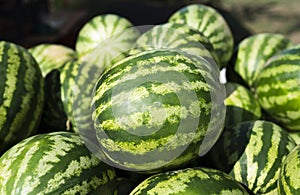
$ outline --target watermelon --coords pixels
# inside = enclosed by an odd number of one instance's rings
[[[193,168],[189,168],[161,173],[151,176],[139,184],[129,195],[154,195],[158,194],[169,195],[199,195],[216,194],[221,195],[226,194],[245,195],[249,194],[243,186],[225,173],[219,170],[200,167]]]
[[[168,22],[181,23],[185,24],[189,26],[193,29],[201,32],[205,36],[206,36],[211,43],[220,61],[221,67],[227,66],[227,64],[231,57],[233,53],[234,41],[232,33],[226,21],[223,17],[217,10],[212,7],[206,5],[198,4],[191,4],[179,9],[169,17]]]
[[[116,178],[115,169],[111,167],[101,161],[86,148],[77,134],[68,132],[53,132],[55,133],[41,134],[30,137],[22,141],[15,145],[0,157],[0,194],[25,194],[29,195],[44,194],[87,194],[95,190],[96,188],[109,182]]]
[[[225,128],[227,128],[240,122],[244,121],[253,120],[257,120],[261,118],[262,116],[261,108],[253,93],[245,87],[237,83],[229,82],[228,81],[225,85],[226,93],[226,97],[225,101],[226,111]]]
[[[299,145],[293,149],[288,155],[282,165],[281,168],[278,181],[278,194],[281,195],[293,195],[300,194],[300,145]]]
[[[35,59],[39,65],[43,76],[45,77],[48,73],[55,69],[57,69],[60,67],[66,62],[77,58],[77,53],[72,49],[66,46],[60,44],[46,43],[42,43],[35,46],[28,49],[28,50],[32,55]]]
[[[289,135],[293,138],[297,145],[300,145],[300,132],[298,131],[293,132],[295,131],[290,132],[289,130]]]
[[[41,71],[37,63],[29,52],[21,46],[10,42],[0,41],[0,120],[0,154],[21,140],[33,134],[36,130],[39,124],[44,104],[44,80],[42,76]]]
[[[300,43],[299,45],[286,49],[275,55],[270,59],[267,62],[264,68],[260,72],[254,84],[255,93],[262,108],[273,118],[279,123],[286,128],[292,131],[300,131],[300,62]]]
[[[125,53],[124,50],[130,50],[134,42],[140,34],[138,30],[134,28],[131,22],[127,19],[118,15],[112,14],[102,14],[94,17],[84,24],[84,25],[80,30],[77,38],[75,47],[80,59],[83,61],[92,52],[96,49],[100,59],[94,59],[94,61],[98,61],[105,65],[109,64],[113,58],[119,56],[119,58],[124,58]]]
[[[235,54],[235,58],[233,64],[234,71],[241,77],[248,86],[252,87],[254,82],[261,71],[266,64],[267,60],[274,55],[279,52],[293,45],[288,38],[281,34],[275,33],[258,33],[260,34],[255,34],[244,39],[238,44],[237,50]]]
[[[213,67],[204,60],[194,59],[192,55],[183,54],[177,51],[162,49],[157,49],[138,53],[127,58],[118,63],[111,69],[102,75],[95,86],[92,105],[93,111],[93,119],[99,146],[102,150],[102,158],[106,162],[122,169],[144,172],[156,172],[160,170],[178,167],[207,152],[215,143],[223,127],[225,112],[224,100],[225,96],[224,86],[220,84],[219,79],[218,69]]]
[[[175,49],[181,52],[187,53],[193,55],[200,58],[204,58],[211,63],[217,63],[219,67],[218,59],[212,45],[207,38],[198,31],[192,29],[185,24],[173,23],[164,23],[166,24],[156,25],[149,30],[144,33],[138,38],[134,47],[130,52],[131,55],[139,52],[154,49]]]
[[[274,123],[269,121],[259,120],[247,121],[239,123],[229,128],[225,128],[220,138],[208,154],[210,162],[212,163],[214,167],[227,173],[236,180],[242,183],[256,194],[269,194],[276,193],[277,189],[277,181],[281,165],[286,157],[296,145],[293,139],[289,135],[286,130]]]

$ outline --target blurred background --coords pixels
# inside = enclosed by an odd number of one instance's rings
[[[300,43],[300,13],[299,9],[300,5],[300,0],[289,0],[285,1],[275,0],[263,0],[259,1],[245,0],[200,0],[196,1],[188,0],[147,0],[143,1],[137,0],[9,0],[0,0],[0,40],[6,40],[20,44],[28,48],[41,43],[56,43],[65,45],[74,48],[77,35],[80,29],[88,20],[97,15],[108,13],[114,13],[127,18],[135,25],[152,25],[166,22],[169,16],[178,9],[189,4],[200,3],[210,5],[219,10],[227,21],[231,28],[235,38],[235,44],[245,37],[260,32],[272,32],[281,33],[287,36],[295,43]]]

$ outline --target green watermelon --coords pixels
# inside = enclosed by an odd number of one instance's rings
[[[229,128],[225,128],[220,138],[208,154],[210,162],[214,165],[214,167],[227,173],[236,180],[242,183],[256,194],[272,194],[277,192],[277,182],[281,164],[289,153],[296,145],[294,141],[284,129],[272,122],[260,120],[255,121],[247,121],[239,123]]]
[[[117,57],[122,59],[126,55],[124,51],[130,50],[133,44],[139,35],[139,31],[133,27],[132,23],[127,19],[118,15],[112,14],[102,14],[94,17],[84,24],[84,25],[80,30],[77,38],[75,47],[81,61],[86,60],[88,55],[90,59],[90,53],[97,49],[97,56],[92,60],[101,63],[105,66],[111,62],[111,60]]]
[[[200,167],[194,168],[189,168],[178,170],[161,173],[151,176],[139,184],[130,194],[131,195],[191,195],[201,195],[214,194],[223,195],[228,194],[243,195],[247,195],[248,193],[244,187],[239,183],[223,172],[215,169],[204,168]]]
[[[262,115],[261,110],[261,108],[253,93],[245,87],[237,83],[229,82],[228,81],[225,85],[226,91],[226,97],[225,101],[226,111],[225,128],[227,128],[240,122],[245,121],[252,120],[256,120],[260,119]]]
[[[55,69],[57,69],[63,65],[66,62],[77,58],[77,53],[72,49],[66,46],[59,44],[46,43],[42,43],[35,46],[28,49],[28,50],[32,55],[35,59],[39,65],[43,76],[45,77],[48,73]]]
[[[299,45],[286,49],[279,53],[275,55],[270,59],[267,62],[264,68],[260,72],[254,84],[254,88],[259,102],[261,106],[270,116],[276,120],[282,125],[288,129],[292,131],[300,131],[300,63],[300,43]]]
[[[293,195],[300,194],[300,145],[298,145],[289,153],[282,165],[278,180],[278,194],[281,195]]]
[[[101,161],[87,149],[80,139],[79,135],[68,132],[54,132],[56,133],[41,134],[30,137],[18,143],[1,156],[0,161],[0,194],[24,194],[28,195],[45,194],[88,194],[96,189],[96,188],[109,182],[116,178],[115,170],[111,167]]]
[[[138,53],[122,60],[111,69],[102,75],[95,86],[93,101],[93,118],[97,139],[106,162],[122,168],[136,171],[155,172],[162,169],[178,167],[207,152],[215,143],[222,129],[225,115],[224,103],[225,93],[224,86],[219,83],[218,70],[205,61],[200,61],[192,56],[171,50],[158,49]]]
[[[4,152],[7,149],[21,140],[33,134],[36,130],[39,124],[44,104],[44,80],[42,76],[41,71],[37,63],[29,52],[21,46],[10,42],[0,41],[0,117],[0,154]]]
[[[212,45],[207,38],[198,31],[192,29],[188,26],[184,24],[174,23],[164,23],[166,24],[156,25],[149,30],[144,33],[138,38],[134,47],[130,52],[131,55],[139,52],[154,49],[173,49],[177,51],[194,55],[200,58],[204,58],[211,63],[217,63],[219,67],[218,59]]]
[[[258,33],[260,34],[255,34],[244,39],[238,44],[237,50],[235,55],[235,59],[232,65],[235,71],[245,82],[248,86],[252,87],[254,82],[259,74],[266,64],[267,60],[274,55],[282,50],[283,50],[293,45],[288,38],[283,35],[276,33]]]
[[[232,33],[226,21],[220,13],[215,9],[209,6],[200,4],[192,4],[184,7],[178,10],[170,16],[168,21],[176,23],[182,23],[187,25],[196,30],[201,32],[205,36],[206,36],[211,43],[218,57],[222,67],[226,66],[231,57],[233,52],[234,42]]]

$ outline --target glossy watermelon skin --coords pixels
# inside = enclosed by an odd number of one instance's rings
[[[286,157],[296,145],[293,139],[291,138],[286,130],[272,122],[260,120],[253,121],[247,121],[239,123],[232,127],[224,130],[221,136],[208,155],[211,163],[216,168],[224,171],[236,180],[242,183],[256,194],[268,194],[277,193],[277,181],[281,165]]]
[[[300,192],[300,145],[298,145],[289,153],[282,165],[278,181],[278,194],[281,195],[290,195],[299,194]]]
[[[264,68],[262,69],[257,78],[254,85],[256,95],[261,106],[268,114],[268,115],[276,120],[280,124],[289,130],[294,131],[300,131],[300,107],[297,105],[300,105],[300,54],[300,44],[289,48],[277,54],[270,59],[268,61]]]
[[[154,49],[172,49],[177,50],[180,52],[185,52],[190,55],[193,55],[201,59],[203,58],[211,63],[216,64],[219,68],[220,66],[219,60],[210,41],[201,32],[194,30],[185,24],[175,23],[164,23],[166,24],[156,25],[152,27],[138,38],[133,48],[129,54],[132,55],[144,51]]]
[[[199,155],[206,153],[215,142],[220,133],[223,124],[225,111],[221,93],[223,89],[219,82],[218,75],[215,71],[216,69],[204,64],[204,61],[193,60],[191,56],[170,50],[152,50],[139,53],[129,57],[120,62],[101,77],[95,86],[95,92],[93,100],[93,119],[97,137],[107,161],[122,168],[136,171],[155,172],[162,169],[168,169],[181,166]],[[218,117],[211,117],[214,113]],[[216,97],[221,98],[216,101]]]
[[[292,42],[285,36],[281,34],[277,33],[258,33],[245,38],[238,44],[235,55],[236,55],[232,65],[234,69],[235,73],[237,73],[250,88],[253,88],[253,85],[256,79],[266,64],[266,63],[272,56],[285,49],[292,46]]]
[[[240,122],[261,119],[262,115],[261,108],[253,93],[248,89],[242,85],[235,83],[231,82],[227,82],[225,85],[226,91],[226,100],[225,98],[226,111],[225,128],[229,128],[234,125]]]
[[[4,154],[0,157],[0,193],[3,194],[53,194],[88,194],[100,186],[112,180],[116,177],[114,168],[107,165],[98,159],[86,148],[77,134],[66,132],[54,132],[56,133],[41,134],[30,137],[20,142],[11,148]]]
[[[23,47],[10,42],[0,41],[0,120],[0,154],[21,140],[33,134],[37,130],[44,105],[44,81],[39,66],[30,53]]]
[[[234,42],[232,33],[226,21],[220,13],[215,9],[210,6],[199,4],[192,4],[181,8],[171,15],[167,21],[177,23],[182,23],[187,25],[191,27],[191,28],[200,32],[205,36],[206,36],[212,45],[219,59],[221,67],[225,67],[229,61],[233,53]]]
[[[150,195],[154,194],[175,195],[192,195],[196,194],[200,195],[211,194],[237,194],[246,195],[248,193],[241,184],[234,180],[228,175],[221,171],[214,169],[205,168],[200,167],[190,168],[172,171],[160,173],[155,175],[151,176],[139,184],[129,195],[142,195],[146,194]]]

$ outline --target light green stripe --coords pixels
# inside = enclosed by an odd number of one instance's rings
[[[267,66],[259,75],[258,80],[274,78],[274,77],[278,77],[278,75],[291,73],[298,72],[300,71],[300,70],[299,66],[288,64],[284,64],[284,61],[282,65],[281,63],[280,66],[272,67],[268,68]]]
[[[94,156],[80,156],[78,160],[80,161],[78,161],[72,160],[68,165],[67,169],[63,171],[57,172],[53,177],[53,178],[48,181],[49,187],[45,191],[45,193],[49,193],[56,190],[60,188],[61,184],[62,185],[69,181],[68,180],[75,176],[76,177],[80,177],[80,176],[84,170],[87,170],[98,165],[100,161]],[[84,185],[83,187],[88,187],[88,185]],[[82,190],[85,189],[83,188],[78,188]],[[69,190],[72,191],[72,188]],[[87,190],[89,188],[85,188]],[[105,175],[105,173],[102,174]],[[105,180],[108,181],[108,179]]]

